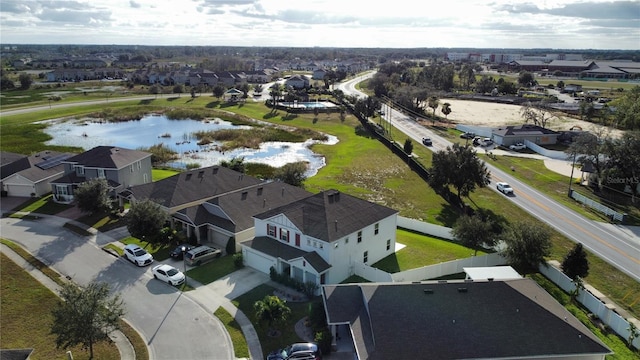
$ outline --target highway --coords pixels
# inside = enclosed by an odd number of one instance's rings
[[[561,233],[576,243],[580,242],[593,253],[636,280],[640,280],[640,228],[608,224],[591,220],[556,202],[534,188],[519,180],[515,177],[485,162],[491,173],[492,182],[489,186],[497,192],[494,184],[499,181],[507,181],[514,189],[514,196],[509,196],[508,199],[532,215]],[[385,120],[414,140],[422,146],[421,141],[422,137],[430,137],[433,141],[433,146],[428,148],[434,151],[443,150],[452,143],[414,121],[413,119],[396,110],[385,107]],[[346,95],[367,96],[355,88],[356,84],[373,75],[372,72],[336,85],[336,88],[342,90]]]

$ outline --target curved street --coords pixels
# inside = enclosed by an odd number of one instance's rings
[[[507,198],[543,222],[552,227],[576,243],[580,242],[593,253],[636,280],[640,282],[640,227],[609,224],[590,220],[560,204],[508,173],[504,172],[486,162],[487,167],[491,172],[492,183],[488,186],[495,190],[495,183],[499,181],[505,181],[511,184],[515,191],[515,195]],[[421,145],[421,137],[430,137],[433,141],[433,146],[429,148],[435,151],[443,150],[452,143],[414,121],[413,119],[394,109],[390,109],[383,117],[394,126]],[[362,97],[367,96],[355,88],[356,84],[374,75],[375,71],[364,75],[360,76],[335,86],[346,94]]]

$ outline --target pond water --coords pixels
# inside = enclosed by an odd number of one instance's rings
[[[319,169],[325,165],[324,157],[312,152],[308,147],[319,141],[309,140],[302,143],[276,142],[263,142],[258,150],[245,148],[222,152],[216,150],[219,143],[214,142],[206,145],[198,145],[194,133],[201,130],[208,131],[227,129],[250,129],[250,126],[236,126],[229,122],[218,119],[206,121],[190,120],[171,120],[163,115],[148,115],[137,121],[117,122],[112,123],[95,121],[97,119],[69,120],[65,121],[57,120],[47,122],[48,127],[43,131],[53,137],[46,145],[77,146],[87,150],[100,145],[116,146],[131,149],[145,148],[161,143],[179,154],[179,159],[167,165],[183,169],[189,164],[196,163],[203,167],[215,165],[224,160],[230,160],[235,157],[244,157],[245,161],[268,164],[277,168],[291,162],[304,161],[308,163],[307,177],[315,175]],[[337,144],[337,138],[330,135],[326,144]]]

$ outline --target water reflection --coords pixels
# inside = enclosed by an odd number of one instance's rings
[[[181,120],[171,120],[163,115],[147,115],[140,120],[114,123],[98,122],[91,119],[48,122],[49,126],[43,131],[53,137],[46,145],[77,146],[87,150],[100,145],[109,145],[132,149],[145,148],[161,143],[179,154],[179,159],[168,165],[183,168],[190,164],[196,163],[203,167],[217,164],[223,160],[229,160],[235,157],[244,157],[246,162],[256,162],[278,167],[295,161],[304,161],[310,163],[306,176],[314,176],[319,169],[325,165],[324,157],[314,154],[308,147],[317,141],[309,140],[303,143],[273,142],[262,143],[259,149],[237,149],[232,151],[220,152],[216,150],[216,146],[221,144],[216,142],[205,145],[198,145],[194,133],[198,131],[212,131],[226,129],[250,129],[250,126],[237,126],[220,119],[213,121]],[[326,144],[337,144],[337,137],[330,136]]]

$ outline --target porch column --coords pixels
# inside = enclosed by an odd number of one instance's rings
[[[331,335],[332,333],[331,346],[333,352],[337,351],[337,339],[339,334],[338,333],[338,326],[336,325],[331,325]]]

